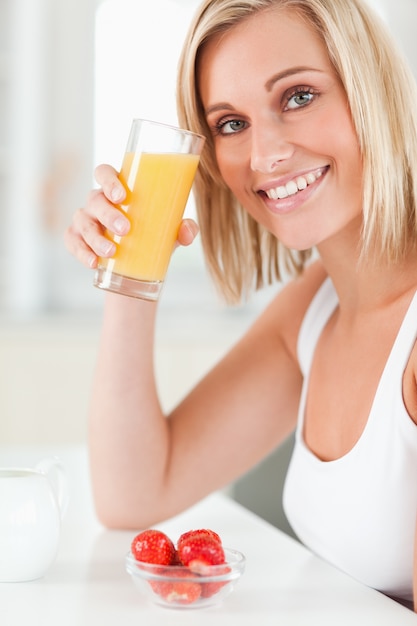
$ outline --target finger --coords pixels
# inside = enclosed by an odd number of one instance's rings
[[[88,246],[83,238],[71,226],[64,232],[64,241],[66,246],[70,253],[86,267],[90,269],[97,267],[98,262],[98,258],[94,251]]]
[[[67,231],[65,240],[68,248],[83,264],[86,264],[85,258],[87,250],[90,256],[89,264],[91,267],[91,255],[106,257],[112,257],[116,251],[116,245],[106,237],[103,226],[98,222],[96,218],[83,209],[79,209],[74,215],[72,224]]]
[[[177,239],[178,243],[183,246],[188,246],[193,242],[199,231],[199,227],[195,221],[191,219],[186,219],[182,221],[179,229]]]
[[[106,197],[112,202],[117,204],[124,200],[126,193],[125,189],[118,177],[117,171],[111,166],[106,164],[103,164],[96,167],[95,172],[95,179],[102,189]]]
[[[85,210],[85,213],[98,222],[101,226],[115,234],[121,236],[126,235],[130,228],[130,222],[123,211],[116,207],[107,199],[102,190],[95,189],[90,193]],[[74,220],[77,220],[77,215],[80,219],[80,223],[82,223],[82,219],[86,220],[87,218],[82,218],[82,210],[74,215]]]

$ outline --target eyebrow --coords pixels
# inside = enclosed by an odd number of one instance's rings
[[[205,115],[207,116],[214,112],[224,110],[234,110],[232,106],[229,103],[225,102],[223,103],[221,102],[216,104],[205,109]]]
[[[296,66],[298,67],[289,68],[278,73],[273,75],[265,84],[265,88],[269,93],[271,91],[275,83],[283,79],[296,74],[306,72],[317,72],[321,73],[323,71],[312,67],[304,66]]]
[[[290,76],[305,72],[316,72],[320,73],[323,71],[312,67],[304,66],[296,66],[298,67],[289,68],[275,74],[265,83],[265,87],[268,92],[270,92],[275,84],[281,80]],[[228,109],[233,110],[233,107],[229,103],[225,102],[221,102],[209,107],[205,111],[206,116],[214,112],[221,110],[226,110]]]

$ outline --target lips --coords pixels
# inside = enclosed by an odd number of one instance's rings
[[[264,190],[262,190],[268,198],[273,200],[282,199],[295,195],[299,192],[302,191],[317,181],[327,171],[328,167],[324,167],[310,172],[306,174],[298,176],[282,185]]]

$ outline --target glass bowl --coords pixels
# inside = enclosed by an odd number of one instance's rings
[[[221,603],[233,590],[245,568],[245,557],[240,551],[224,548],[226,562],[222,565],[210,566],[205,567],[197,573],[184,566],[163,566],[141,562],[136,560],[131,552],[126,556],[126,570],[131,576],[134,583],[154,604],[169,608],[194,609],[212,606]]]

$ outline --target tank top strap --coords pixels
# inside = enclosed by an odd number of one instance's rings
[[[330,278],[326,278],[316,293],[311,302],[302,322],[298,338],[297,347],[298,358],[303,375],[306,376],[309,371],[317,342],[325,326],[331,315],[338,305],[338,298],[332,282]]]
[[[396,338],[389,358],[387,362],[387,366],[393,363],[396,369],[400,374],[402,379],[402,374],[407,364],[413,347],[417,337],[417,291],[413,297],[406,313],[404,317]]]

